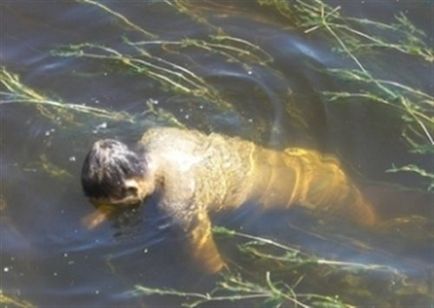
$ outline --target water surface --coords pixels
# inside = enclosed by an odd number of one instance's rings
[[[254,1],[194,1],[195,13],[207,19],[209,26],[161,1],[126,2],[108,1],[104,3],[162,39],[172,41],[188,38],[205,38],[219,28],[226,33],[261,47],[274,60],[268,64],[231,62],[221,55],[189,47],[180,54],[160,51],[156,46],[147,46],[152,54],[185,66],[198,74],[232,104],[232,108],[218,108],[204,97],[194,97],[162,88],[158,82],[116,65],[93,59],[60,57],[53,54],[53,50],[63,45],[92,42],[126,51],[124,36],[133,41],[144,40],[141,35],[96,6],[72,1],[1,1],[1,64],[20,76],[22,82],[50,98],[139,115],[148,109],[146,103],[150,98],[155,106],[173,114],[185,126],[207,132],[217,132],[252,140],[264,146],[280,149],[291,146],[309,147],[338,156],[352,176],[365,184],[365,189],[379,200],[378,209],[387,216],[420,217],[421,223],[410,222],[382,233],[365,232],[339,222],[321,224],[305,213],[263,213],[248,205],[242,210],[217,217],[215,223],[297,246],[322,257],[355,262],[376,263],[395,267],[410,275],[424,290],[396,300],[393,291],[380,293],[368,303],[403,306],[411,304],[428,305],[432,299],[426,296],[433,283],[433,196],[425,193],[423,180],[413,174],[384,172],[392,166],[416,162],[425,166],[430,165],[430,157],[411,154],[401,136],[403,124],[399,117],[391,115],[393,110],[373,104],[329,104],[320,91],[337,89],[343,85],[323,72],[326,67],[351,66],[351,61],[332,50],[331,43],[318,36],[307,36],[270,8],[257,5]],[[0,207],[1,261],[0,289],[7,295],[24,299],[38,306],[80,306],[87,307],[180,305],[175,297],[131,297],[128,292],[137,284],[201,292],[209,291],[217,278],[199,273],[180,251],[180,243],[170,230],[167,218],[159,214],[152,199],[134,212],[125,213],[116,220],[91,231],[85,229],[79,220],[93,210],[81,192],[79,174],[84,155],[94,140],[106,137],[117,138],[133,144],[146,128],[166,123],[157,117],[144,116],[134,124],[78,115],[70,122],[50,115],[26,104],[0,104],[1,140],[1,200]],[[388,22],[402,10],[416,26],[424,30],[431,45],[434,37],[432,4],[427,1],[329,1],[331,5],[342,5],[344,14]],[[397,80],[433,95],[433,67],[411,57],[392,52],[386,57],[371,57],[369,67],[383,78]],[[223,255],[237,257],[236,245],[221,241]],[[341,292],[332,280],[321,292],[332,295]],[[371,276],[372,286],[389,287],[383,277]],[[347,301],[358,306],[367,303],[363,296],[355,296]],[[411,187],[414,191],[401,191],[396,185]]]

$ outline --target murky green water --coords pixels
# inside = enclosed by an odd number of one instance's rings
[[[215,217],[216,224],[288,244],[322,258],[367,264],[379,264],[394,267],[407,277],[406,284],[374,271],[341,276],[309,268],[296,273],[271,263],[261,263],[240,255],[235,242],[222,238],[218,242],[223,254],[233,261],[233,269],[252,277],[270,271],[288,284],[293,284],[301,277],[316,277],[298,286],[301,291],[333,296],[337,294],[348,304],[384,307],[433,306],[433,229],[434,207],[432,194],[426,193],[426,179],[410,173],[386,173],[391,167],[412,164],[432,169],[432,156],[410,153],[403,134],[406,123],[394,109],[386,105],[367,103],[354,99],[350,103],[334,104],[327,101],[321,91],[358,90],[358,86],[324,73],[326,68],[355,68],[350,58],[334,51],[335,45],[317,32],[307,35],[271,6],[261,6],[253,1],[187,1],[184,14],[172,2],[154,1],[103,2],[108,6],[154,36],[138,31],[121,19],[95,5],[70,1],[4,1],[0,2],[1,26],[1,64],[9,71],[19,75],[21,82],[52,100],[86,105],[136,115],[133,122],[119,121],[51,108],[43,108],[21,103],[5,104],[6,96],[0,101],[1,149],[0,236],[1,240],[0,289],[9,297],[28,301],[37,306],[66,306],[99,307],[179,305],[179,298],[166,296],[132,296],[129,292],[137,285],[207,293],[219,278],[198,272],[181,250],[179,242],[168,226],[168,219],[156,210],[153,200],[96,230],[87,231],[79,220],[93,210],[81,192],[79,174],[84,156],[94,141],[107,136],[134,143],[147,127],[166,125],[181,125],[207,132],[218,132],[251,140],[265,146],[279,149],[292,146],[312,148],[338,156],[383,216],[393,220],[374,231],[361,230],[339,220],[323,220],[304,212],[264,213],[249,204],[242,210]],[[428,1],[355,1],[327,1],[332,6],[342,5],[342,14],[392,23],[394,15],[401,11],[418,27],[426,32],[425,42],[432,48],[434,36],[434,6]],[[364,56],[364,66],[378,78],[396,81],[434,96],[433,64],[416,57],[381,50]],[[127,44],[125,37],[132,42],[149,42],[139,46],[153,57],[141,54],[142,59],[185,74],[196,73],[194,85],[164,70],[158,71],[191,89],[187,91],[169,86],[156,77],[152,78],[141,69],[134,71],[126,62],[77,56],[66,57],[52,51],[71,44],[92,43],[115,49],[121,54],[139,57],[141,52]],[[187,38],[207,41],[211,44],[204,47],[179,42]],[[93,47],[84,52],[107,56],[109,52]],[[239,49],[235,52],[225,47],[213,48],[229,41]],[[230,305],[260,305],[262,299]],[[225,39],[209,41],[209,36],[217,34]]]

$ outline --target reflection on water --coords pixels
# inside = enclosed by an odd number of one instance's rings
[[[108,137],[134,143],[148,127],[164,125],[181,126],[241,137],[269,148],[299,147],[312,149],[338,156],[349,173],[361,183],[361,190],[374,204],[380,215],[391,218],[373,231],[356,228],[338,218],[329,220],[301,211],[263,213],[253,204],[215,218],[215,224],[285,243],[325,259],[391,266],[408,275],[406,290],[394,278],[375,272],[339,275],[317,267],[301,267],[297,277],[279,262],[263,263],[241,256],[234,240],[218,237],[219,248],[235,269],[252,278],[269,270],[290,285],[297,285],[303,293],[340,294],[351,305],[367,304],[389,306],[430,305],[433,279],[433,224],[432,195],[422,192],[426,188],[424,180],[410,173],[385,173],[392,167],[415,163],[429,167],[432,157],[409,153],[405,138],[423,135],[404,128],[400,117],[390,107],[353,100],[350,104],[329,104],[320,91],[358,91],[364,88],[323,73],[327,67],[352,67],[351,60],[333,50],[330,43],[314,31],[310,36],[297,28],[288,26],[288,19],[269,6],[243,1],[193,1],[179,1],[186,11],[178,11],[172,2],[155,1],[135,3],[104,2],[113,12],[89,3],[6,1],[0,4],[2,16],[1,61],[7,70],[20,76],[20,81],[38,94],[53,100],[124,112],[134,116],[134,121],[115,121],[110,118],[25,104],[0,104],[1,141],[0,170],[1,181],[0,204],[1,265],[0,288],[8,298],[28,301],[36,305],[117,306],[180,305],[177,297],[134,297],[129,293],[136,284],[195,292],[209,292],[218,278],[201,273],[182,253],[180,240],[170,227],[170,220],[160,213],[151,199],[134,211],[128,211],[93,231],[86,230],[80,220],[93,210],[83,196],[79,181],[79,171],[86,151],[95,140]],[[432,95],[432,64],[395,52],[367,54],[367,67],[383,79],[397,81]],[[394,3],[387,1],[329,1],[331,5],[341,5],[345,14],[391,23],[395,13],[402,11],[432,39],[430,3],[409,1]],[[150,33],[142,33],[114,14],[115,10]],[[93,43],[73,49],[65,45]]]

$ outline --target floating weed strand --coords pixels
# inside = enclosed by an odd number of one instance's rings
[[[125,42],[130,45],[133,46],[144,56],[155,59],[157,61],[169,66],[173,68],[181,71],[191,78],[191,80],[190,80],[186,78],[184,79],[188,80],[194,84],[195,84],[194,81],[197,81],[196,85],[199,84],[205,84],[205,81],[200,77],[193,72],[189,70],[184,67],[164,59],[159,57],[153,56],[152,56],[147,52],[143,49],[138,47],[140,46],[150,42],[156,42],[154,41],[136,42],[132,42],[125,38]],[[178,74],[178,76],[183,76],[180,74]]]
[[[230,237],[237,237],[251,240],[251,242],[247,242],[243,247],[253,247],[259,245],[273,246],[287,253],[284,257],[272,255],[262,255],[262,257],[269,257],[287,261],[305,262],[324,265],[337,266],[341,269],[356,269],[378,271],[385,271],[397,275],[400,273],[394,268],[389,266],[376,264],[368,264],[322,259],[317,258],[305,253],[296,248],[288,246],[269,239],[240,232],[222,227],[214,227],[213,230],[214,234]],[[249,251],[257,253],[254,249]],[[291,255],[290,259],[286,258]]]
[[[129,55],[121,53],[112,48],[101,45],[89,43],[82,43],[84,44],[70,45],[54,51],[53,54],[60,56],[68,57],[89,58],[103,60],[113,60],[135,70],[136,72],[148,74],[151,78],[173,87],[175,89],[190,94],[192,90],[178,82],[164,75],[158,73],[152,69],[168,72],[165,68],[159,67],[147,61],[145,61],[139,58],[135,58]],[[101,50],[104,53],[96,53]],[[172,71],[172,75],[177,73]],[[96,52],[92,52],[93,49]]]
[[[422,30],[416,28],[402,12],[395,16],[395,23],[390,25],[366,19],[342,16],[339,6],[333,8],[327,5],[321,0],[296,0],[290,5],[287,0],[257,0],[258,4],[275,7],[277,11],[289,21],[309,34],[315,31],[330,37],[336,42],[341,51],[353,61],[358,69],[329,69],[328,71],[341,79],[355,82],[369,84],[374,86],[358,93],[354,93],[339,91],[326,91],[322,93],[332,101],[343,99],[364,98],[368,101],[384,104],[393,107],[400,111],[403,122],[409,131],[414,132],[411,138],[408,134],[403,137],[409,144],[411,152],[417,149],[418,154],[432,155],[428,151],[420,150],[426,148],[423,144],[434,146],[434,98],[428,94],[395,81],[378,79],[371,74],[355,54],[365,51],[372,51],[393,50],[408,55],[417,57],[430,64],[434,63],[434,49],[425,43],[426,35]],[[413,172],[426,178],[432,173],[421,168],[415,169],[412,164],[398,168],[395,167],[389,170]],[[430,182],[428,190],[432,189],[434,181]]]
[[[145,30],[131,21],[123,15],[111,9],[105,5],[97,1],[89,0],[75,0],[78,2],[89,4],[93,5],[101,9],[120,20],[126,25],[132,29],[137,31],[141,33],[150,38],[155,38],[158,36],[157,35]]]
[[[4,307],[8,307],[27,308],[36,308],[36,306],[26,300],[21,299],[17,297],[13,296],[6,295],[2,289],[0,289],[0,304],[4,305]]]
[[[206,19],[195,15],[194,20],[206,24],[214,29],[218,35],[211,36],[211,41],[209,42],[197,39],[185,39],[180,42],[182,47],[193,46],[208,50],[208,51],[218,53],[233,61],[240,62],[247,61],[264,65],[272,61],[272,56],[260,48],[260,47],[245,40],[224,34],[221,29],[217,28],[206,22]],[[76,1],[94,5],[100,8],[121,21],[132,29],[144,34],[148,38],[152,39],[158,36],[145,30],[129,20],[128,18],[97,1],[89,0],[76,0]],[[186,13],[191,16],[191,11],[186,6],[186,2],[177,0],[175,1],[165,1],[165,3],[177,9],[181,12]],[[225,44],[221,42],[228,41],[230,44]],[[239,46],[231,45],[231,44],[237,44]]]
[[[416,165],[412,164],[408,164],[410,165],[400,166],[402,167],[397,167],[394,165],[389,169],[385,171],[390,173],[401,172],[407,172],[416,174],[422,177],[427,178],[430,182],[430,184],[427,189],[429,191],[433,191],[434,189],[434,173],[430,173]]]
[[[53,54],[66,57],[90,58],[102,60],[113,61],[125,66],[139,74],[143,74],[159,83],[164,91],[170,91],[203,99],[216,105],[223,110],[233,110],[233,105],[224,98],[217,89],[197,74],[184,66],[160,57],[152,55],[142,47],[151,44],[155,45],[161,42],[161,52],[174,52],[163,47],[170,45],[183,48],[192,47],[203,49],[210,53],[218,54],[230,61],[240,63],[245,69],[252,70],[249,63],[264,65],[272,61],[272,57],[258,46],[243,39],[230,36],[226,34],[219,29],[215,29],[216,35],[209,36],[209,40],[187,38],[176,42],[169,42],[162,40],[146,41],[156,36],[140,27],[125,16],[98,1],[90,0],[76,0],[82,3],[94,5],[119,20],[130,28],[145,35],[147,40],[133,43],[124,37],[124,42],[135,49],[136,53],[131,53],[127,51],[120,52],[111,47],[90,43],[71,45],[55,50]],[[181,11],[182,7],[189,11],[184,1],[165,2]],[[207,20],[201,19],[202,23]]]
[[[175,45],[179,45],[183,47],[193,46],[204,49],[208,51],[220,54],[226,57],[230,60],[241,63],[245,66],[248,64],[242,62],[250,62],[265,65],[273,61],[273,57],[259,46],[241,38],[234,37],[225,33],[222,28],[213,25],[204,17],[198,14],[194,13],[194,8],[191,8],[188,1],[179,0],[171,1],[167,0],[163,2],[176,9],[180,12],[189,16],[195,21],[208,27],[216,33],[210,36],[210,41],[189,38],[176,43]]]
[[[346,44],[346,48],[353,51],[360,50],[365,47],[371,48],[375,47],[380,48],[393,49],[403,53],[420,57],[426,61],[432,63],[434,62],[434,50],[426,45],[422,39],[426,37],[425,33],[414,26],[405,15],[401,13],[395,16],[396,24],[385,24],[381,22],[360,18],[347,17],[340,14],[340,6],[333,8],[325,3],[321,0],[296,0],[291,4],[286,0],[257,0],[258,4],[265,6],[270,6],[275,7],[278,12],[303,30],[306,34],[323,29],[327,30],[334,29],[338,31],[337,36],[345,38]],[[388,31],[383,35],[392,34],[399,34],[395,40],[382,37],[354,28],[362,25],[368,26],[375,30]],[[333,36],[335,34],[328,32]]]
[[[236,56],[242,57],[241,60],[250,61],[254,63],[258,63],[262,65],[265,65],[272,62],[273,60],[272,56],[257,45],[254,44],[246,40],[226,35],[219,34],[219,35],[210,36],[212,40],[218,42],[218,44],[214,43],[209,43],[210,46],[213,47],[230,50],[230,51],[234,52]],[[226,45],[222,43],[227,42]],[[236,43],[239,46],[235,46]]]
[[[184,300],[182,305],[188,307],[196,307],[209,302],[242,301],[260,298],[265,303],[272,303],[276,306],[284,305],[290,303],[299,307],[315,307],[319,305],[330,307],[355,307],[341,301],[337,296],[330,296],[312,293],[297,292],[296,289],[304,276],[299,277],[292,286],[282,282],[276,282],[271,279],[272,272],[267,270],[265,274],[265,279],[245,280],[240,273],[228,272],[222,275],[215,288],[206,293],[188,292],[163,288],[152,288],[140,285],[136,285],[134,290],[129,293],[134,296],[147,296],[154,295],[179,297]],[[352,274],[356,271],[374,271],[386,273],[391,275],[400,281],[405,281],[406,277],[396,269],[389,266],[321,259],[305,253],[297,249],[269,239],[219,227],[214,227],[213,232],[217,235],[248,240],[248,242],[241,244],[240,248],[250,247],[252,249],[241,249],[242,252],[265,261],[283,261],[286,269],[298,274],[297,267],[309,265],[327,266],[329,275],[336,271],[347,271]],[[264,247],[274,252],[261,252],[254,247]],[[276,248],[284,252],[283,256],[271,248]]]
[[[180,93],[192,95],[212,102],[225,109],[231,109],[232,105],[221,97],[216,90],[215,90],[200,77],[193,72],[184,67],[181,69],[179,65],[163,59],[149,55],[146,51],[136,47],[140,55],[123,54],[112,48],[101,45],[89,43],[82,43],[84,44],[70,45],[57,50],[53,51],[55,55],[67,57],[89,58],[103,60],[111,60],[132,69],[139,74],[143,74],[157,81],[162,85],[164,90],[168,88]]]
[[[172,113],[161,108],[156,109],[155,104],[151,99],[145,102],[148,108],[147,110],[143,112],[143,115],[147,115],[151,114],[157,117],[158,119],[163,120],[166,125],[183,128],[187,129],[186,125],[180,122]]]
[[[247,63],[251,63],[265,65],[272,62],[272,57],[267,53],[261,49],[259,47],[244,40],[238,39],[231,37],[215,36],[211,36],[209,41],[198,39],[189,38],[176,41],[166,41],[162,40],[152,41],[146,41],[130,42],[130,44],[135,46],[158,45],[163,47],[168,46],[175,46],[179,48],[183,48],[194,47],[202,49],[212,53],[218,54],[226,58],[230,61],[242,64],[244,66],[248,66]],[[225,41],[229,42],[227,44],[221,43]],[[234,44],[240,45],[238,47]]]
[[[174,8],[179,12],[188,16],[197,23],[202,24],[211,29],[215,31],[220,31],[222,30],[218,27],[217,27],[210,23],[207,19],[200,15],[194,13],[193,9],[189,8],[188,5],[187,1],[179,0],[164,0],[164,3]]]
[[[31,163],[27,165],[22,169],[25,171],[31,171],[38,170],[46,174],[50,177],[52,178],[56,178],[60,180],[73,179],[73,178],[72,174],[65,169],[57,165],[50,161],[46,155],[47,154],[42,154],[37,161]]]
[[[186,68],[164,59],[159,57],[153,56],[148,53],[143,49],[137,46],[138,45],[127,40],[128,44],[135,47],[135,48],[142,56],[150,59],[151,60],[155,60],[160,63],[169,67],[171,69],[160,66],[153,64],[149,64],[154,68],[161,70],[166,73],[173,75],[178,78],[184,81],[191,86],[203,90],[208,89],[209,85],[205,81],[205,80]]]
[[[134,121],[132,116],[123,112],[114,112],[99,108],[82,105],[78,104],[64,103],[60,101],[54,101],[44,96],[20,82],[18,75],[8,72],[3,66],[0,70],[0,83],[5,87],[7,91],[0,91],[0,106],[3,104],[20,103],[34,104],[39,107],[51,107],[58,111],[55,114],[69,120],[70,115],[59,112],[70,110],[76,112],[109,119],[117,121],[127,121],[132,122]],[[44,109],[38,109],[43,113],[48,111]]]
[[[197,307],[203,304],[214,302],[227,302],[242,301],[256,299],[262,299],[264,304],[272,304],[273,307],[279,307],[286,304],[291,304],[297,307],[308,308],[321,305],[324,307],[345,308],[354,307],[344,303],[337,298],[323,295],[306,293],[298,293],[291,287],[285,283],[272,281],[271,274],[268,270],[265,274],[264,281],[256,283],[244,280],[240,274],[226,274],[221,276],[222,280],[218,282],[216,287],[208,293],[186,292],[170,289],[151,288],[139,285],[136,285],[134,290],[128,293],[134,296],[145,296],[154,295],[179,297],[185,300],[181,305],[185,307]]]

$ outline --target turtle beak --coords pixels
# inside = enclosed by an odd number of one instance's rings
[[[114,211],[114,210],[113,206],[105,205],[101,205],[95,210],[81,219],[82,224],[89,230],[90,230],[94,229],[107,220],[108,220],[111,215]]]

